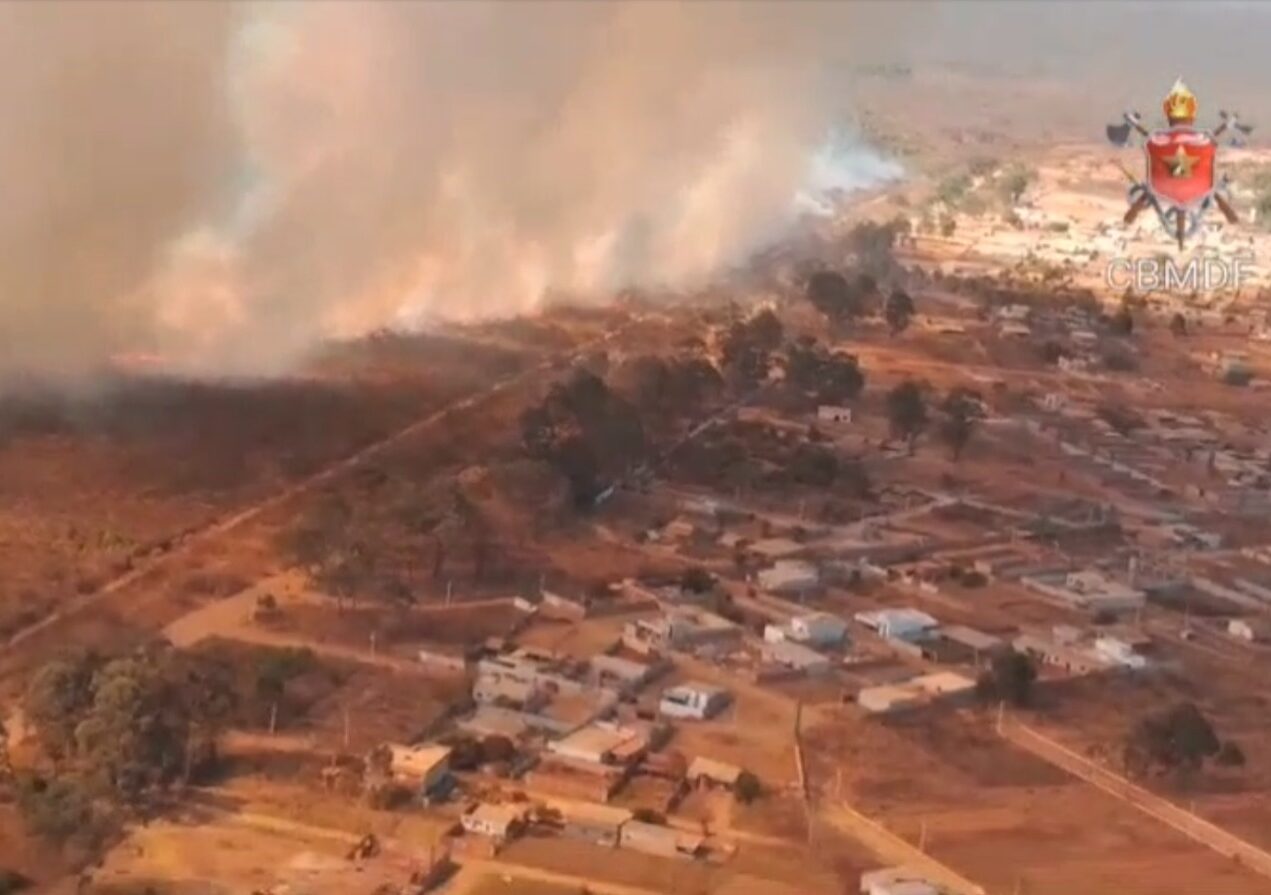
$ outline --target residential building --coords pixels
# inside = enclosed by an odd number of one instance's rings
[[[810,675],[827,673],[833,665],[827,657],[800,643],[787,640],[780,640],[775,642],[765,641],[762,648],[762,655],[766,662],[794,671]]]
[[[593,685],[623,693],[635,692],[656,675],[657,666],[617,656],[602,654],[593,657],[590,661],[590,677]]]
[[[923,696],[912,688],[899,685],[882,684],[861,689],[856,696],[856,702],[863,710],[872,714],[884,714],[920,706],[924,701]]]
[[[815,591],[821,584],[819,571],[815,565],[807,561],[788,559],[777,560],[773,567],[759,571],[756,576],[757,583],[763,590],[776,594],[797,596]]]
[[[1137,652],[1134,645],[1118,637],[1107,635],[1101,635],[1095,639],[1094,646],[1095,652],[1111,664],[1133,669],[1140,669],[1146,667],[1148,662],[1146,657]]]
[[[626,809],[580,801],[555,800],[551,805],[562,813],[562,834],[568,837],[582,840],[609,847],[618,846],[622,827],[632,819],[632,812]]]
[[[708,684],[691,682],[669,688],[663,692],[659,706],[659,710],[662,715],[675,718],[704,720],[714,716],[729,704],[731,697],[726,689]]]
[[[421,792],[430,792],[443,787],[450,774],[450,747],[437,744],[428,744],[413,746],[389,744],[391,759],[390,769],[393,777],[407,781],[418,787]]]
[[[696,858],[704,850],[705,838],[689,832],[666,826],[631,820],[623,824],[620,833],[620,847],[662,857]]]
[[[693,785],[719,786],[729,788],[734,787],[743,773],[743,769],[737,766],[707,758],[698,756],[690,763],[686,777],[689,783]]]
[[[988,655],[1005,650],[1008,645],[1000,638],[967,626],[957,625],[950,625],[941,628],[940,633],[943,638],[971,649],[978,655]]]
[[[857,613],[854,617],[858,622],[875,631],[884,638],[911,642],[924,640],[935,635],[939,626],[938,621],[927,613],[911,608],[897,608],[862,612]]]
[[[905,868],[896,867],[876,870],[862,873],[860,880],[860,892],[864,895],[940,895],[941,890],[934,884],[912,871]]]
[[[722,617],[698,607],[678,606],[667,610],[662,617],[655,619],[640,619],[623,626],[623,643],[638,652],[663,651],[675,649],[688,650],[704,645],[733,642],[740,639],[743,632],[738,625]]]
[[[467,832],[503,841],[513,838],[523,829],[525,820],[525,808],[517,804],[500,804],[480,803],[461,816],[461,826]]]
[[[1021,583],[1045,596],[1060,600],[1093,614],[1102,613],[1119,614],[1136,611],[1146,603],[1146,594],[1142,591],[1109,578],[1100,571],[1090,569],[1064,574],[1040,574],[1021,577]]]
[[[846,637],[847,623],[844,619],[830,613],[818,612],[793,617],[788,626],[790,639],[818,647],[836,647],[842,644]]]
[[[601,765],[629,765],[635,763],[648,749],[650,742],[650,730],[609,723],[601,721],[586,726],[548,744],[547,751],[564,758]]]
[[[818,406],[817,413],[818,420],[822,422],[836,424],[850,424],[853,418],[852,409],[849,407],[837,405],[827,405],[823,404]]]
[[[1271,640],[1271,627],[1261,619],[1250,618],[1232,619],[1228,622],[1227,631],[1230,636],[1249,642],[1259,642]]]

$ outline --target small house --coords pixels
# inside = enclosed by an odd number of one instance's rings
[[[486,837],[500,841],[506,841],[518,835],[524,827],[525,817],[525,810],[521,805],[480,803],[461,816],[461,825],[465,832]]]
[[[391,759],[390,770],[394,778],[401,779],[418,786],[421,791],[428,792],[441,787],[450,775],[450,763],[451,747],[435,744],[412,746],[389,744]]]
[[[802,674],[815,675],[827,673],[831,667],[831,662],[827,657],[800,643],[786,640],[765,641],[762,647],[762,654],[765,661]]]
[[[771,568],[760,571],[756,577],[760,587],[774,594],[795,595],[807,594],[817,589],[820,585],[820,575],[816,565],[806,561],[789,559],[783,559],[777,561]]]
[[[656,856],[665,857],[694,858],[702,853],[705,841],[704,837],[671,827],[632,820],[623,825],[620,832],[620,845],[624,848]]]
[[[686,776],[689,783],[695,786],[717,786],[731,789],[735,786],[744,772],[741,767],[699,756],[690,763]]]
[[[896,608],[856,613],[854,617],[860,623],[874,630],[881,636],[887,639],[915,642],[926,639],[935,635],[939,626],[938,621],[927,613],[911,608]]]
[[[611,847],[619,845],[622,826],[632,819],[632,812],[626,809],[580,801],[561,801],[552,805],[561,811],[563,825],[562,834],[568,837]]]
[[[731,697],[726,689],[703,683],[691,682],[672,687],[663,692],[659,705],[659,710],[662,715],[674,718],[704,720],[714,716],[729,704]]]
[[[1232,619],[1228,622],[1227,631],[1230,636],[1248,642],[1263,642],[1271,639],[1271,627],[1259,619],[1248,618],[1244,619]]]
[[[793,617],[789,624],[790,638],[796,641],[820,647],[833,647],[841,645],[846,636],[847,624],[845,620],[833,614],[822,612],[818,612]]]
[[[860,892],[864,895],[940,895],[939,888],[918,874],[905,868],[895,867],[880,869],[862,873],[860,880]]]
[[[817,419],[822,422],[833,424],[851,424],[853,415],[851,407],[823,404],[818,406],[817,413]]]

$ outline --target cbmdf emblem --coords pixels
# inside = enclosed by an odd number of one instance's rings
[[[1148,130],[1137,113],[1125,112],[1122,124],[1107,126],[1107,136],[1115,145],[1126,146],[1133,130],[1144,138],[1145,176],[1141,181],[1122,168],[1131,181],[1125,223],[1132,223],[1142,211],[1150,207],[1155,211],[1162,225],[1176,240],[1180,249],[1197,232],[1210,209],[1216,206],[1229,223],[1236,223],[1238,218],[1228,197],[1226,182],[1217,177],[1218,137],[1230,129],[1247,136],[1252,127],[1242,124],[1232,112],[1220,111],[1221,124],[1211,131],[1196,126],[1198,100],[1179,78],[1162,103],[1167,126],[1153,131]]]

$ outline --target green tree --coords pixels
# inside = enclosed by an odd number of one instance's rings
[[[897,335],[907,329],[915,310],[913,299],[905,291],[897,290],[892,292],[888,298],[884,307],[884,315],[892,335]]]
[[[685,570],[680,579],[680,587],[685,591],[696,594],[704,594],[714,589],[715,579],[711,573],[699,566],[694,566]]]
[[[911,456],[915,450],[917,438],[925,429],[928,423],[928,412],[922,387],[914,380],[905,380],[893,388],[888,394],[886,400],[888,418],[893,437],[903,438]]]
[[[1126,768],[1140,774],[1156,769],[1168,772],[1189,773],[1199,769],[1205,759],[1216,756],[1221,751],[1221,743],[1211,724],[1198,706],[1191,702],[1183,702],[1168,709],[1144,717],[1130,730],[1124,745],[1123,758]]]
[[[1003,701],[1015,706],[1020,707],[1030,704],[1037,675],[1036,665],[1029,656],[1012,650],[997,654],[993,657],[990,667],[981,676],[977,682],[977,692],[984,698],[996,701]]]
[[[32,834],[60,846],[73,845],[94,851],[116,827],[117,822],[112,812],[95,798],[91,788],[75,775],[63,773],[50,779],[38,776],[25,776],[19,782],[17,804],[26,829]]]
[[[1002,198],[1011,205],[1017,204],[1036,177],[1035,172],[1022,164],[1013,164],[1004,172],[999,182]]]
[[[864,310],[861,296],[841,273],[834,271],[819,271],[810,277],[805,292],[807,300],[828,319],[835,322],[849,321],[859,316]]]
[[[80,652],[53,659],[38,670],[28,686],[23,702],[25,718],[31,724],[44,751],[55,760],[66,758],[74,752],[76,724],[91,704],[93,697],[93,678],[101,660],[92,653]]]
[[[979,395],[972,390],[964,388],[954,388],[947,394],[941,406],[942,416],[939,431],[941,438],[949,447],[952,457],[956,462],[960,458],[982,416]]]
[[[754,388],[767,378],[773,351],[780,345],[783,338],[783,327],[778,317],[770,311],[766,310],[748,320],[735,322],[730,328],[723,341],[722,356],[724,367],[742,388]]]
[[[1172,335],[1179,338],[1183,337],[1187,335],[1187,325],[1186,318],[1180,312],[1175,312],[1170,319],[1169,328]]]
[[[49,748],[61,771],[81,771],[83,781],[110,800],[132,806],[138,805],[146,794],[187,774],[195,764],[215,755],[215,739],[233,711],[232,689],[227,673],[197,669],[178,653],[165,649],[148,649],[96,664],[86,685],[83,668],[59,659],[40,670],[28,692],[25,707],[42,739],[53,738],[57,750]],[[73,715],[68,719],[55,713],[73,705]],[[63,740],[69,724],[72,734]]]
[[[821,346],[813,341],[804,341],[791,346],[787,355],[787,378],[791,384],[810,394],[820,403],[840,404],[850,401],[856,397],[865,385],[865,378],[854,355],[843,351],[828,352]]]
[[[1111,331],[1115,334],[1123,336],[1128,336],[1132,334],[1134,329],[1134,317],[1130,306],[1127,302],[1123,302],[1118,310],[1110,319],[1109,324]]]
[[[734,797],[743,804],[750,804],[757,800],[763,793],[763,788],[761,782],[757,776],[751,772],[743,770],[738,776],[733,787]]]

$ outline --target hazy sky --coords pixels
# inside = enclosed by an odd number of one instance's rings
[[[850,116],[841,87],[855,62],[936,61],[1104,84],[1112,96],[1155,96],[1180,73],[1202,94],[1253,102],[1268,94],[1271,67],[1261,60],[1271,8],[1240,4],[958,3],[559,3],[495,2],[93,3],[0,3],[0,177],[0,370],[83,371],[120,352],[155,352],[195,370],[281,370],[321,336],[437,316],[466,318],[532,309],[548,291],[602,292],[631,283],[694,284],[777,233],[813,172],[825,178],[826,136]],[[889,170],[859,147],[843,155],[827,179],[843,183]]]

